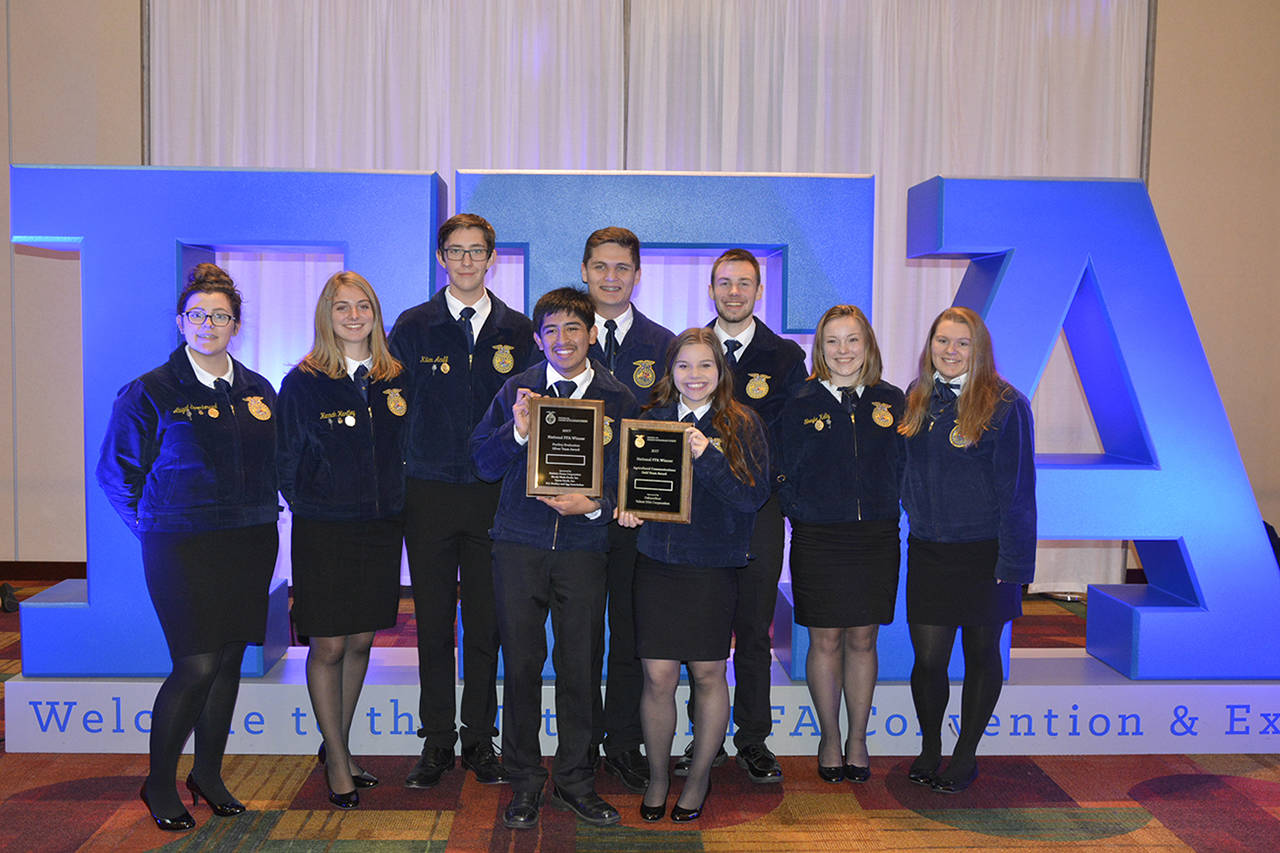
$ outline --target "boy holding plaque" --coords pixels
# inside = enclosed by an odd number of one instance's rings
[[[617,485],[617,453],[612,438],[622,419],[634,416],[635,398],[603,365],[587,357],[595,336],[593,303],[586,291],[561,287],[540,297],[533,312],[535,340],[546,360],[505,382],[472,435],[471,452],[478,476],[488,481],[501,481],[501,492],[492,530],[495,597],[504,666],[503,762],[514,792],[501,821],[510,829],[536,828],[547,771],[541,765],[540,737],[542,670],[546,658],[545,623],[550,613],[555,640],[554,655],[558,745],[552,769],[552,802],[594,826],[618,823],[619,813],[595,793],[593,780],[591,694],[599,685],[592,681],[592,651],[604,620],[606,550]],[[529,496],[528,487],[534,400],[543,396],[603,402],[602,443],[593,449],[603,462],[599,498],[580,492]]]
[[[641,277],[640,241],[632,231],[617,226],[598,229],[586,239],[580,273],[595,306],[596,341],[591,348],[591,357],[604,364],[618,380],[631,389],[640,404],[646,403],[666,368],[666,352],[674,333],[645,316],[630,300]],[[634,793],[643,792],[648,780],[648,765],[639,748],[642,742],[639,711],[643,678],[636,651],[632,591],[636,553],[636,531],[613,524],[609,526],[607,617],[609,629],[607,690],[602,704],[598,692],[593,693],[593,744],[603,744],[605,768]],[[603,671],[604,639],[601,635],[592,666],[598,684]]]

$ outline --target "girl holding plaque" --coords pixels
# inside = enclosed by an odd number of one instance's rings
[[[642,417],[660,421],[686,421],[693,468],[690,524],[650,521],[640,527],[634,589],[637,645],[644,672],[641,714],[650,778],[639,813],[645,821],[658,821],[665,815],[672,743],[676,724],[675,696],[682,661],[686,661],[699,700],[696,706],[692,765],[685,785],[670,815],[673,822],[693,821],[700,816],[709,789],[711,764],[721,747],[729,716],[726,669],[737,590],[736,570],[746,565],[754,515],[770,494],[768,449],[764,427],[755,412],[733,400],[733,380],[718,340],[709,328],[692,328],[678,335],[667,350],[667,369]],[[630,528],[643,523],[630,512],[619,512],[619,523]]]
[[[246,809],[223,785],[221,766],[237,695],[245,644],[264,642],[269,584],[278,552],[275,393],[269,382],[228,355],[227,347],[241,327],[241,295],[226,272],[210,262],[197,265],[178,298],[176,322],[184,341],[164,364],[126,385],[115,400],[96,475],[109,501],[141,542],[144,575],[174,666],[155,696],[149,740],[150,770],[139,794],[159,829],[182,832],[196,826],[174,787],[178,760],[189,734],[195,732],[194,763],[185,783],[193,799],[203,798],[217,816],[234,816]]]
[[[821,729],[817,773],[825,782],[864,782],[871,778],[866,733],[878,668],[876,645],[879,625],[893,622],[900,562],[899,514],[900,437],[895,428],[904,411],[903,391],[881,379],[881,357],[873,331],[861,309],[851,305],[836,305],[823,314],[815,331],[810,378],[787,402],[775,423],[776,473],[783,510],[792,522],[790,561],[797,622],[809,628],[810,641],[805,674]],[[841,745],[840,709],[842,697],[846,707],[849,738]]]
[[[349,736],[376,629],[394,627],[398,611],[404,489],[404,425],[407,408],[401,363],[388,352],[379,302],[371,285],[357,273],[346,271],[333,274],[321,291],[315,314],[315,340],[311,352],[284,378],[279,398],[280,420],[279,478],[281,491],[292,508],[293,615],[299,633],[310,637],[306,668],[308,691],[323,740],[318,757],[325,767],[331,803],[342,809],[359,806],[358,788],[372,788],[379,780],[361,769],[350,755]]]
[[[1036,541],[1036,515],[1033,423],[1028,399],[997,373],[988,330],[980,317],[969,308],[955,307],[943,311],[931,326],[919,360],[919,374],[907,392],[907,410],[898,429],[906,438],[902,501],[909,517],[907,617],[915,658],[911,679],[912,695],[923,736],[921,753],[910,766],[909,779],[944,794],[965,790],[979,774],[975,752],[1002,688],[1003,674],[999,642],[1005,623],[1021,614],[1021,587],[1033,579]],[[950,689],[947,669],[958,627],[961,633],[965,666],[959,733],[948,767],[941,773],[941,730]]]

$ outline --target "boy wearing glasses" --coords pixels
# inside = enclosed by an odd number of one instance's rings
[[[448,286],[398,317],[390,336],[391,351],[404,364],[413,392],[407,423],[405,533],[417,624],[422,754],[404,783],[411,788],[432,788],[455,763],[454,743],[460,738],[462,762],[485,785],[506,782],[506,774],[493,748],[497,707],[496,678],[499,645],[491,567],[491,544],[488,532],[498,503],[499,485],[479,481],[473,473],[467,441],[504,380],[526,369],[534,350],[531,322],[487,290],[484,277],[496,260],[494,228],[479,215],[459,213],[438,228],[437,257],[447,272]],[[462,652],[464,683],[458,728],[455,732],[454,624],[460,584],[463,630]]]

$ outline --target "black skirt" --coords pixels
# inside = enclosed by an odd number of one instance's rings
[[[908,540],[907,618],[909,623],[940,626],[989,625],[1003,624],[1021,615],[1022,587],[1016,583],[998,583],[994,576],[999,543],[995,540],[961,543],[941,543],[924,541],[911,536]]]
[[[363,633],[393,627],[398,616],[403,529],[401,518],[357,522],[312,520],[293,516],[292,541],[293,618],[297,632],[306,636],[329,637]]]
[[[641,553],[637,555],[633,587],[637,655],[641,658],[658,660],[699,661],[725,660],[729,656],[733,616],[736,605],[738,568],[712,568],[659,562]]]
[[[278,532],[275,523],[245,527],[181,533],[147,532],[142,535],[143,566],[148,590],[162,627],[172,658],[214,652],[231,643],[262,643],[265,638],[268,592],[278,550]]]
[[[793,523],[790,556],[796,622],[807,627],[838,628],[892,623],[899,579],[900,545],[898,522],[894,520],[822,524]]]

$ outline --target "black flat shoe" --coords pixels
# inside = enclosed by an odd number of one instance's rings
[[[870,766],[862,767],[850,764],[845,764],[843,768],[843,775],[845,780],[855,783],[863,783],[869,780],[871,776]]]
[[[359,794],[356,789],[348,793],[337,793],[330,789],[328,793],[328,800],[335,806],[344,810],[357,808],[359,805]]]
[[[372,774],[362,770],[360,774],[352,776],[353,782],[357,788],[369,788],[376,787],[379,783],[378,778]],[[322,766],[326,764],[327,754],[326,746],[323,742],[319,748],[317,754],[317,759]]]
[[[196,805],[197,797],[204,799],[214,814],[220,817],[229,817],[238,815],[245,812],[246,808],[243,804],[233,798],[225,802],[215,803],[198,785],[190,773],[185,782],[186,787],[192,796],[192,806]]]
[[[181,816],[173,818],[159,816],[151,808],[144,783],[139,793],[140,798],[149,811],[150,815],[160,830],[169,831],[185,831],[194,828],[196,823],[193,817],[184,810]]]
[[[844,768],[840,766],[829,767],[819,764],[817,768],[818,776],[824,781],[830,783],[840,783],[844,778]]]
[[[928,787],[932,786],[936,774],[941,763],[940,759],[936,761],[931,765],[920,765],[919,757],[911,766],[908,773],[908,779],[912,783]]]
[[[976,779],[978,775],[978,768],[976,763],[966,776],[959,779],[952,779],[941,777],[935,777],[931,786],[934,792],[946,794],[955,794],[966,790]]]

